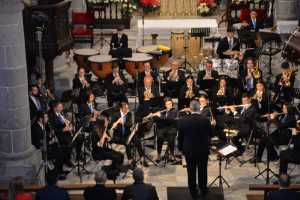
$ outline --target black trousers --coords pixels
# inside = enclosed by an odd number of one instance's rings
[[[56,134],[57,137],[59,142],[62,149],[67,155],[67,160],[64,161],[67,162],[71,159],[71,157],[72,149],[74,145],[72,143],[72,136],[70,132],[63,132]]]
[[[57,176],[63,172],[63,165],[66,160],[68,160],[68,156],[67,152],[65,152],[63,148],[61,148],[55,143],[56,144],[49,145],[47,151],[47,159],[53,161],[55,167],[53,171]]]
[[[289,162],[290,163],[300,164],[300,159],[299,154],[298,154],[292,150],[290,149],[286,149],[288,150],[281,151],[280,154],[280,164],[279,173],[282,174],[287,174],[288,166]]]
[[[265,148],[267,147],[269,156],[271,160],[277,158],[278,156],[278,155],[274,147],[276,145],[287,145],[289,142],[291,138],[291,133],[287,130],[276,130],[271,134],[260,139],[259,145],[257,153],[257,158],[260,159],[261,159]]]
[[[168,147],[170,151],[171,155],[174,155],[175,143],[176,135],[177,131],[176,128],[169,127],[165,127],[163,128],[159,128],[156,130],[157,136],[157,151],[158,155],[160,155],[162,150],[162,148],[164,141],[167,141],[168,143]]]
[[[203,191],[207,190],[207,172],[208,156],[206,157],[200,158],[186,157],[187,166],[188,182],[189,189],[192,196],[192,197],[196,197],[197,193],[197,180],[198,178],[198,186],[201,191]],[[197,173],[198,173],[198,177],[197,178]]]
[[[102,148],[98,147],[100,148],[93,149],[93,156],[94,160],[100,160],[98,161],[105,160],[111,160],[112,162],[112,166],[113,168],[117,168],[121,166],[123,163],[124,157],[122,153],[108,148]]]

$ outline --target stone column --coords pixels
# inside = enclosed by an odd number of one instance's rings
[[[37,152],[31,144],[30,123],[29,111],[28,90],[27,70],[26,63],[25,48],[23,24],[22,13],[23,5],[20,0],[0,0],[0,85],[0,175],[0,183],[5,183],[15,176],[23,176],[27,182],[35,182],[40,179],[36,177],[36,172],[42,156],[38,150]]]

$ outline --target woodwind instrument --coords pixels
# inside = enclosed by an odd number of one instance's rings
[[[169,110],[167,109],[162,109],[164,110],[157,111],[157,112],[148,114],[147,116],[143,118],[143,122],[145,122],[151,119],[152,117],[157,116],[158,113],[168,112],[167,111]]]
[[[173,70],[175,71],[171,71],[169,74],[168,78],[167,79],[171,81],[178,81],[178,77],[177,70]]]
[[[188,90],[186,91],[185,98],[189,98],[190,99],[194,97],[193,87],[192,86],[188,86]]]
[[[238,105],[235,105],[223,106],[216,108],[219,110],[224,109],[235,108],[246,107],[252,105],[250,104],[242,104]]]
[[[154,97],[154,96],[150,89],[146,89],[144,92],[144,99],[145,101],[149,101],[150,99]]]
[[[283,113],[271,113],[276,116],[275,117],[287,114],[285,113],[281,112]],[[272,114],[266,114],[264,115],[263,115],[259,118],[264,118],[269,116]]]

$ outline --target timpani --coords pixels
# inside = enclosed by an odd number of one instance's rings
[[[132,57],[124,58],[122,59],[125,60],[125,70],[133,77],[137,76],[136,75],[136,70],[137,68],[138,72],[143,72],[144,70],[144,63],[149,62],[154,58],[150,55],[145,53],[134,53],[133,52]]]
[[[88,60],[90,64],[91,71],[98,77],[102,78],[106,78],[108,75],[112,73],[112,68],[113,62],[117,60],[116,58],[113,58],[109,55],[96,55],[94,56],[90,56],[88,59]]]
[[[78,68],[80,68],[82,67],[86,69],[87,70],[89,70],[88,61],[88,57],[96,55],[100,54],[98,53],[100,52],[94,49],[84,48],[82,49],[80,49],[74,50],[74,59],[77,64]]]

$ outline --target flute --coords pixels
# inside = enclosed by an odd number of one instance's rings
[[[250,104],[240,104],[242,105],[237,105],[223,106],[216,108],[219,110],[233,108],[246,107],[252,105]]]

